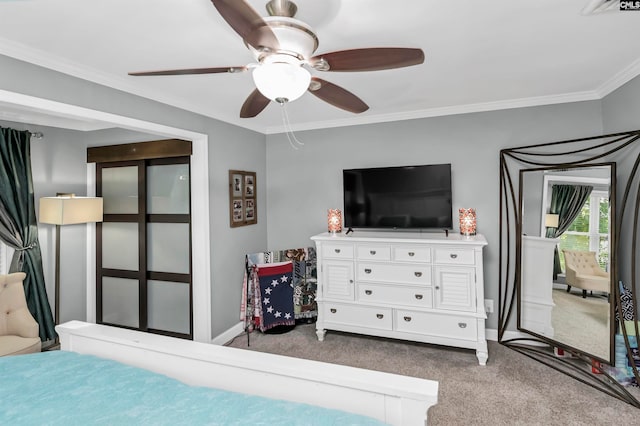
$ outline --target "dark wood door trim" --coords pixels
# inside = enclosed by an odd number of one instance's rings
[[[116,162],[134,160],[142,160],[189,156],[192,156],[192,142],[190,141],[175,139],[162,140],[115,145],[96,147],[91,147],[87,149],[87,163],[101,163]]]

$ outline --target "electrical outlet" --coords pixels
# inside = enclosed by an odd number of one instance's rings
[[[493,313],[494,311],[494,301],[491,299],[485,299],[484,302],[485,308],[485,312],[488,313]]]

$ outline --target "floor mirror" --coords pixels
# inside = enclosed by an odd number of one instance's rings
[[[627,132],[505,149],[500,152],[500,280],[498,339],[500,343],[593,387],[640,408],[637,392],[630,392],[629,381],[640,380],[636,364],[638,333],[636,289],[638,260],[636,251],[640,214],[640,131]],[[627,375],[624,381],[619,373],[624,361]]]

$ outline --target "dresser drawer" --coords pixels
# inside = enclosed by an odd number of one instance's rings
[[[435,262],[442,264],[474,265],[475,261],[474,250],[470,249],[448,248],[436,248],[435,251]]]
[[[356,247],[356,258],[360,260],[380,260],[389,261],[391,258],[391,246],[385,245],[366,245],[358,244]]]
[[[477,339],[477,320],[471,317],[443,315],[439,314],[406,310],[395,310],[395,318],[396,330],[402,332],[467,340],[473,341]]]
[[[354,255],[354,246],[351,244],[325,243],[322,247],[322,253],[323,257],[327,258],[346,259],[353,259]]]
[[[431,287],[418,287],[391,285],[387,285],[370,283],[362,283],[358,285],[357,301],[361,302],[380,303],[427,308],[433,307],[433,295]]]
[[[391,308],[382,308],[365,306],[325,303],[322,309],[324,323],[331,323],[348,325],[387,330],[392,330],[393,316]]]
[[[431,262],[431,249],[423,247],[401,246],[395,246],[393,249],[393,260],[397,261],[410,262],[418,262],[427,263]]]
[[[359,281],[371,281],[391,283],[411,284],[418,285],[430,285],[432,281],[431,274],[431,266],[423,264],[394,264],[388,263],[384,264],[364,262],[357,262],[356,279]]]

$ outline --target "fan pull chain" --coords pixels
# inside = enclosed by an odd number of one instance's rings
[[[299,149],[294,143],[294,142],[299,145],[303,147],[304,143],[298,140],[293,131],[291,127],[288,115],[286,109],[286,101],[279,101],[281,108],[281,113],[283,121],[283,124],[285,128],[285,133],[290,144],[293,149]]]

